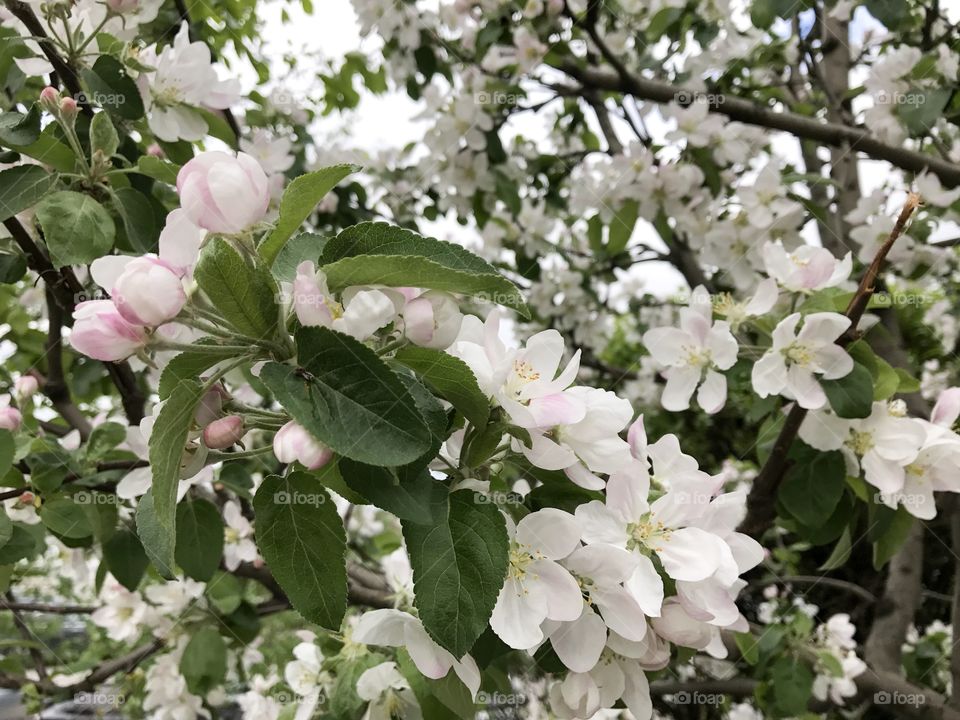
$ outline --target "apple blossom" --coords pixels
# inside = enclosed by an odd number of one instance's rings
[[[134,354],[146,345],[148,340],[145,327],[130,322],[120,314],[112,301],[106,300],[93,300],[79,303],[74,310],[73,316],[75,323],[69,337],[70,344],[78,351],[95,359],[105,361],[115,361],[122,360]]]
[[[931,412],[930,421],[935,424],[949,428],[952,427],[960,416],[960,387],[952,387],[943,391],[939,396],[935,405]]]
[[[713,308],[716,313],[725,318],[730,325],[731,331],[735,332],[744,322],[751,318],[763,316],[772,310],[776,304],[779,296],[776,281],[770,278],[760,281],[753,296],[743,301],[737,301],[730,293],[724,293],[714,299]]]
[[[653,713],[648,681],[645,674],[637,663],[608,651],[590,671],[582,673],[569,673],[563,680],[553,683],[549,690],[550,707],[558,718],[569,719],[598,717],[598,713],[605,708],[613,708],[617,701],[621,700],[636,720],[649,720]]]
[[[579,585],[570,573],[557,562],[567,557],[579,544],[580,532],[577,520],[570,514],[554,508],[545,508],[524,517],[511,531],[511,540],[508,572],[490,619],[490,627],[508,646],[518,649],[532,649],[544,639],[540,625],[545,620],[572,621],[581,616],[583,602]]]
[[[257,547],[253,540],[253,527],[249,520],[244,516],[238,502],[231,500],[225,503],[223,507],[224,531],[224,565],[229,570],[234,570],[243,562],[255,562],[258,557]]]
[[[264,218],[270,199],[267,177],[256,160],[241,151],[236,157],[223,152],[209,151],[197,155],[182,167],[177,176],[177,190],[180,196],[181,205],[187,216],[194,224],[211,232],[227,234],[235,234],[251,228]]]
[[[16,380],[14,385],[16,397],[21,401],[26,400],[36,393],[39,388],[39,380],[33,375],[21,375]]]
[[[111,289],[111,296],[121,316],[132,324],[150,326],[156,326],[169,321],[177,316],[186,302],[186,296],[180,275],[172,268],[158,257],[143,256],[129,261]]]
[[[761,398],[779,394],[795,400],[801,407],[812,410],[820,409],[827,404],[827,396],[813,374],[818,374],[827,380],[839,379],[849,374],[854,366],[853,359],[836,342],[850,326],[850,319],[837,313],[822,312],[807,315],[798,334],[797,327],[801,319],[801,313],[793,313],[780,322],[773,332],[773,345],[754,365],[751,378],[754,390]]]
[[[357,681],[356,691],[358,696],[369,703],[361,720],[391,720],[400,716],[406,720],[422,720],[423,716],[420,706],[408,683],[398,671],[395,662],[385,662],[368,669],[362,673]]]
[[[404,330],[406,337],[415,344],[425,347],[440,349],[447,349],[458,336],[463,316],[455,299],[445,292],[429,291],[407,302],[403,310]]]
[[[312,470],[322,467],[332,459],[333,455],[332,451],[317,440],[304,428],[291,420],[278,430],[273,440],[273,446],[274,454],[280,462],[285,463],[299,462],[307,468]]]
[[[22,414],[17,408],[7,405],[5,405],[0,408],[0,430],[6,430],[11,432],[15,432],[19,430],[22,424]]]
[[[480,672],[473,658],[468,654],[458,660],[449,652],[438,645],[427,633],[419,619],[402,611],[393,609],[380,609],[367,612],[359,620],[352,634],[353,641],[366,644],[406,648],[418,670],[427,677],[436,680],[446,677],[451,667],[475,698],[480,686]]]
[[[787,291],[807,293],[839,285],[847,280],[852,268],[852,256],[849,252],[839,263],[827,249],[804,244],[789,254],[781,243],[766,242],[763,247],[763,256],[766,273]]]
[[[711,325],[712,312],[710,299],[701,285],[694,290],[689,307],[680,309],[680,328],[664,327],[648,330],[643,337],[643,344],[658,363],[666,367],[667,382],[661,400],[663,407],[671,412],[688,409],[693,392],[700,386],[697,396],[698,403],[704,411],[711,414],[720,410],[726,402],[727,380],[719,371],[730,369],[737,361],[738,345],[726,321],[716,321]]]
[[[295,660],[288,663],[284,670],[284,678],[292,690],[300,697],[295,715],[295,720],[307,720],[312,717],[317,706],[321,701],[322,695],[332,682],[332,677],[323,668],[324,656],[320,649],[313,641],[299,643],[293,650]]]

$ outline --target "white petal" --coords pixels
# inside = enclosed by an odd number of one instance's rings
[[[582,594],[578,583],[568,571],[557,563],[550,560],[539,560],[531,563],[527,577],[528,588],[537,584],[546,600],[547,606],[546,618],[563,622],[575,620],[580,614],[582,602]]]
[[[644,555],[637,554],[638,560],[638,565],[633,574],[624,584],[626,588],[631,594],[647,616],[652,617],[660,617],[664,596],[663,581],[650,558]]]
[[[668,411],[677,412],[689,409],[690,400],[701,378],[701,369],[696,367],[673,367],[667,373],[667,381],[661,399],[662,406]]]
[[[709,414],[713,414],[722,409],[726,401],[727,395],[727,381],[725,376],[713,370],[710,370],[706,373],[706,377],[697,394],[697,402],[704,411]]]
[[[576,518],[571,514],[555,508],[544,508],[525,517],[517,524],[516,541],[534,550],[541,552],[547,559],[556,560],[564,558],[568,555],[579,545],[581,532]]]
[[[605,622],[584,602],[582,612],[578,619],[572,622],[564,623],[550,635],[550,641],[557,655],[567,668],[574,672],[585,673],[591,670],[596,665],[605,646],[607,638],[607,630]]]

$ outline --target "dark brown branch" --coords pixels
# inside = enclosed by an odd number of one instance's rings
[[[0,599],[0,610],[8,610],[16,612],[31,612],[62,615],[79,614],[89,614],[95,611],[97,607],[78,605],[60,605],[43,603],[27,602],[16,602],[6,599]]]
[[[39,679],[43,682],[47,677],[46,667],[41,650],[36,645],[37,641],[36,636],[32,633],[20,614],[18,610],[12,610],[14,624],[18,632],[26,643]],[[8,591],[5,595],[8,602],[14,602],[14,597],[12,591]]]
[[[79,432],[82,441],[86,441],[92,430],[90,422],[80,409],[73,403],[69,387],[66,382],[63,369],[62,344],[63,310],[49,288],[46,293],[48,316],[49,323],[45,357],[47,365],[47,375],[43,384],[44,392],[60,415],[68,424]]]
[[[757,538],[771,526],[776,513],[775,505],[778,488],[789,465],[789,451],[808,412],[798,404],[794,404],[787,416],[768,458],[755,479],[747,499],[747,513],[738,530]],[[919,196],[911,193],[886,241],[877,253],[864,275],[844,314],[850,319],[850,327],[837,342],[844,347],[859,337],[857,327],[874,292],[880,269],[893,245],[903,232],[907,223],[919,204]]]
[[[775,111],[745,99],[723,93],[723,102],[710,103],[709,110],[746,124],[787,132],[795,136],[835,147],[849,147],[872,158],[886,161],[908,172],[919,173],[927,170],[936,175],[946,187],[960,186],[960,165],[900,147],[886,144],[874,137],[865,129],[832,122],[827,122],[786,111]],[[684,101],[690,103],[703,100],[703,94],[671,83],[632,75],[624,76],[567,61],[557,63],[554,67],[570,76],[586,87],[604,91],[627,93],[638,98],[662,104]],[[709,88],[706,93],[715,94]]]

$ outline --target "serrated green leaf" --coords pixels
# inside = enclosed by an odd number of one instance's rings
[[[59,191],[47,196],[36,207],[36,217],[44,232],[44,236],[53,264],[58,267],[90,263],[95,259],[109,253],[113,245],[116,232],[114,222],[109,213],[101,204],[87,194],[71,191]]]
[[[272,265],[286,242],[296,231],[320,202],[342,179],[359,170],[359,165],[343,164],[325,168],[296,178],[285,188],[280,205],[280,216],[274,229],[260,244],[259,251],[268,266]]]
[[[37,513],[44,525],[54,533],[60,536],[73,539],[78,539],[92,536],[93,531],[88,519],[81,506],[64,497],[59,497],[44,502]]]
[[[447,489],[442,483],[434,479],[426,469],[412,470],[401,468],[396,470],[359,463],[342,457],[338,464],[342,478],[346,485],[363,496],[370,503],[397,516],[401,519],[423,524],[431,523],[431,513],[447,495]]]
[[[146,555],[163,578],[169,580],[175,580],[175,564],[174,560],[175,546],[175,528],[171,528],[161,525],[154,506],[153,490],[149,491],[139,499],[136,512],[136,526],[137,534]]]
[[[176,516],[176,541],[175,560],[187,576],[199,581],[206,582],[211,579],[218,566],[223,553],[224,541],[224,524],[219,511],[212,503],[203,499],[194,499],[179,503]]]
[[[227,651],[222,637],[215,628],[207,626],[193,633],[180,659],[179,669],[185,680],[190,693],[203,696],[224,683],[227,669]]]
[[[86,96],[87,103],[98,105],[111,113],[127,120],[136,120],[144,116],[143,101],[136,84],[119,61],[110,55],[100,55],[91,68],[81,69],[81,75],[90,92]]]
[[[121,585],[132,591],[136,590],[149,564],[149,560],[138,537],[133,533],[127,530],[118,530],[103,546],[103,556],[108,570]]]
[[[38,165],[24,164],[5,169],[0,172],[0,221],[7,219],[38,204],[53,188],[57,181],[56,175],[51,174]]]
[[[108,114],[104,112],[95,114],[90,124],[90,130],[89,130],[91,149],[95,151],[99,150],[106,158],[110,158],[116,152],[119,145],[119,137],[115,128]]]
[[[420,287],[479,297],[516,310],[525,317],[529,317],[529,311],[520,291],[488,263],[461,246],[420,235],[411,231],[384,223],[363,223],[346,229],[325,245],[321,260],[330,290],[340,290],[357,285],[383,285],[395,287]]]
[[[853,370],[846,376],[836,380],[820,380],[820,384],[828,398],[830,406],[840,418],[859,419],[866,418],[871,414],[874,395],[873,378],[869,370],[858,362],[854,362]]]
[[[338,454],[368,464],[382,466],[399,466],[415,461],[430,448],[431,434],[413,399],[400,380],[369,347],[348,336],[325,328],[303,328],[295,334],[300,368],[274,362],[267,363],[261,370],[260,379],[292,417],[318,439]]]
[[[0,145],[13,148],[28,146],[37,141],[40,135],[40,112],[37,105],[33,104],[26,115],[13,111],[0,112]]]
[[[395,356],[395,360],[411,369],[437,394],[449,402],[475,426],[484,427],[489,416],[490,404],[489,400],[480,388],[472,371],[466,363],[459,359],[442,351],[421,347],[407,346],[399,350]]]
[[[194,272],[194,278],[222,315],[241,333],[258,338],[269,338],[277,332],[279,321],[278,289],[271,275],[262,267],[254,266],[223,238],[215,237],[204,246]]]
[[[138,172],[161,182],[171,185],[176,185],[177,176],[180,169],[179,166],[152,155],[145,155],[140,157],[137,163],[137,168]]]
[[[846,485],[846,464],[840,451],[818,452],[800,445],[804,449],[797,453],[796,459],[788,471],[779,490],[779,500],[788,511],[805,525],[815,528],[820,527],[830,518],[842,496]]]
[[[415,589],[415,603],[424,626],[435,641],[458,658],[467,653],[487,625],[507,572],[509,544],[504,518],[495,505],[477,502],[473,491],[459,491],[451,494],[433,512],[433,522],[422,525],[407,521],[401,523],[413,570]]]
[[[236,357],[235,351],[225,351],[221,354],[210,352],[197,352],[185,351],[175,356],[164,368],[161,374],[158,386],[158,393],[161,400],[166,399],[181,382],[188,381],[194,381],[203,373],[219,363]],[[217,345],[211,339],[202,339],[196,344],[209,345]]]
[[[297,611],[307,620],[333,630],[338,629],[346,609],[347,581],[345,562],[346,538],[342,522],[332,500],[317,480],[306,473],[295,472],[286,477],[271,476],[264,480],[254,498],[257,544],[269,568]]]

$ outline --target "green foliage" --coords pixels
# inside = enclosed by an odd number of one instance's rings
[[[87,194],[71,191],[59,191],[46,196],[36,208],[36,217],[44,233],[44,237],[53,262],[57,267],[78,264],[85,264],[110,252],[116,235],[114,222],[107,210],[96,200]]]
[[[490,409],[489,399],[482,392],[473,373],[465,362],[443,351],[420,347],[408,346],[397,351],[394,359],[415,371],[420,378],[435,392],[450,403],[469,421],[475,426],[480,427],[486,425]]]
[[[56,184],[57,178],[37,165],[26,164],[0,170],[0,220],[5,220],[34,206],[47,196]]]
[[[220,562],[224,545],[224,524],[219,511],[213,504],[206,500],[198,498],[181,502],[177,507],[175,557],[177,563],[187,576],[200,581],[207,582],[212,578]]]
[[[193,634],[184,651],[180,661],[179,669],[185,680],[190,693],[202,696],[221,685],[225,679],[227,668],[227,655],[226,646],[221,636],[214,627],[208,626],[198,630]]]
[[[294,608],[306,619],[329,629],[338,629],[346,608],[347,582],[344,556],[346,544],[344,528],[333,502],[322,486],[307,473],[296,472],[286,477],[270,476],[263,481],[253,501],[257,519],[257,545],[277,581],[289,598]]]

